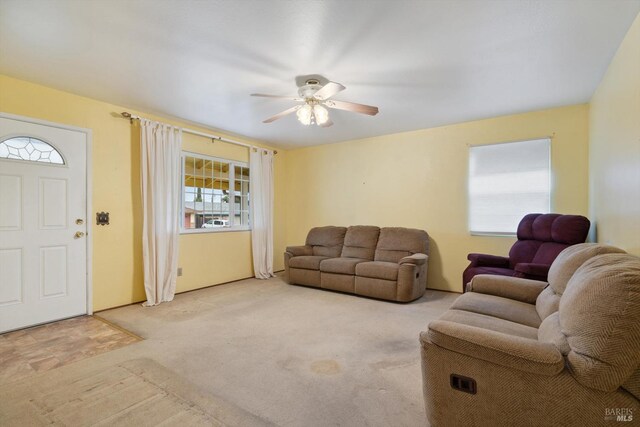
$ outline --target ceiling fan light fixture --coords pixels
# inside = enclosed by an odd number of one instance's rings
[[[328,110],[324,107],[318,104],[317,104],[313,106],[313,111],[315,118],[316,124],[318,125],[322,125],[326,123],[328,121],[329,117]]]
[[[296,113],[299,122],[306,126],[310,125],[312,122],[312,116],[313,110],[312,108],[309,104],[305,104],[305,105],[298,109]]]
[[[336,101],[330,98],[347,88],[337,82],[329,82],[321,87],[319,80],[313,79],[308,79],[303,86],[300,87],[298,92],[299,98],[284,96],[253,93],[251,96],[292,100],[301,103],[278,113],[264,120],[263,123],[271,123],[296,111],[297,118],[299,122],[306,126],[314,124],[324,128],[332,126],[335,123],[330,119],[328,108],[342,110],[374,116],[378,113],[378,107],[367,105],[343,101]]]

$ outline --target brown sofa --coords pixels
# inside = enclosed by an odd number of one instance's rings
[[[548,283],[504,276],[480,275],[474,277],[467,290],[439,320],[433,321],[421,335],[424,396],[428,419],[433,426],[480,425],[520,426],[525,425],[611,425],[624,419],[635,421],[640,414],[640,259],[614,247],[596,244],[579,244],[562,251],[549,270]]]
[[[284,255],[285,279],[289,284],[298,284],[351,293],[387,300],[404,302],[413,301],[425,293],[429,242],[428,234],[422,230],[394,227],[359,226],[343,227],[327,226],[314,228],[309,231],[305,246],[288,246]]]

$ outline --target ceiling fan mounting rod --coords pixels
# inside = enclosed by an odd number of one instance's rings
[[[318,84],[305,84],[304,86],[300,87],[298,93],[301,98],[306,99],[313,98],[316,93],[323,87]]]

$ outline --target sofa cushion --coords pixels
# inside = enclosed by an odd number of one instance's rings
[[[474,274],[470,275],[471,279],[477,275],[484,274],[494,275],[507,276],[513,276],[514,270],[509,268],[493,267],[486,267],[483,266],[479,267],[472,267],[468,269]]]
[[[590,222],[586,217],[579,215],[561,215],[553,221],[551,229],[551,236],[553,241],[569,245],[579,244],[584,242],[590,226]]]
[[[605,254],[589,259],[578,269],[569,281],[560,302],[559,315],[561,329],[566,336],[571,350],[567,357],[568,366],[576,380],[585,386],[603,391],[614,391],[628,380],[640,365],[640,258],[626,254]]]
[[[555,242],[567,245],[571,245],[583,243],[586,237],[590,224],[589,220],[583,216],[579,215],[544,214],[535,213],[526,215],[518,225],[517,236],[518,240],[534,240],[546,242]]]
[[[313,255],[329,257],[339,257],[342,251],[346,229],[345,227],[328,226],[312,228],[307,235],[306,244],[313,247]]]
[[[338,274],[325,272],[321,272],[321,281],[320,279],[321,288],[333,290],[342,292],[346,292],[355,293],[355,276],[353,275]]]
[[[397,299],[397,282],[395,281],[374,278],[355,276],[355,293],[366,296],[381,299],[396,301]]]
[[[538,297],[536,303],[536,309],[541,319],[543,320],[559,309],[560,299],[565,289],[567,284],[577,269],[586,261],[598,255],[610,253],[625,253],[622,249],[607,245],[592,243],[582,243],[564,249],[558,256],[549,269],[548,280],[550,286],[543,291]]]
[[[380,230],[380,234],[375,252],[374,260],[379,261],[392,262],[396,263],[404,257],[419,253],[429,254],[429,236],[424,230],[396,227],[385,227]]]
[[[640,366],[634,373],[623,383],[621,387],[623,388],[633,395],[636,399],[640,400]]]
[[[609,253],[626,253],[621,249],[607,245],[592,243],[582,243],[567,248],[560,253],[550,268],[548,276],[548,282],[556,294],[562,295],[569,281],[578,268],[586,261],[596,256]]]
[[[537,252],[542,244],[542,242],[534,240],[517,240],[511,248],[509,252],[509,268],[514,269],[517,264],[522,263],[529,263],[533,262],[534,257]]]
[[[321,272],[318,270],[313,270],[294,268],[290,268],[289,273],[290,279],[292,283],[309,286],[317,287],[321,287]]]
[[[542,264],[550,266],[562,251],[567,248],[567,245],[565,244],[553,242],[543,242],[538,249],[538,250],[530,263],[537,264]]]
[[[536,310],[541,320],[545,319],[552,314],[558,311],[559,306],[560,302],[560,295],[556,294],[554,290],[549,286],[542,291],[538,296],[535,304]]]
[[[319,270],[321,261],[328,259],[328,257],[322,256],[299,256],[297,257],[292,257],[289,262],[289,267],[296,268],[312,270]]]
[[[467,287],[467,291],[503,297],[506,298],[531,304],[535,304],[537,296],[549,285],[547,283],[539,281],[513,277],[483,274],[474,277]]]
[[[555,218],[559,216],[558,214],[548,214],[532,213],[524,216],[520,222],[517,229],[517,240],[534,240],[551,241],[551,226]]]
[[[369,262],[365,259],[353,258],[340,258],[333,258],[325,259],[320,262],[320,270],[323,272],[353,275],[355,274],[356,265],[363,262]]]
[[[366,262],[363,262],[356,265],[355,272],[357,276],[381,279],[394,281],[397,280],[398,274],[399,264],[390,262],[376,261],[370,261]]]
[[[470,292],[462,295],[452,304],[451,309],[463,310],[495,317],[528,326],[538,328],[541,322],[534,305],[513,300],[501,297]]]
[[[513,270],[518,263],[533,263],[550,265],[558,254],[567,246],[584,242],[588,232],[590,223],[588,219],[579,215],[543,214],[535,213],[526,215],[518,225],[517,234],[518,241],[512,247],[509,253],[510,266]]]
[[[359,258],[373,261],[375,249],[377,244],[380,231],[380,228],[376,226],[352,226],[347,229],[344,240],[344,244],[341,255],[343,257]]]
[[[538,330],[536,328],[513,322],[495,317],[463,310],[449,309],[439,319],[477,327],[503,333],[509,335],[532,339],[537,339]]]
[[[538,330],[538,341],[553,343],[558,349],[565,356],[570,352],[570,348],[568,344],[567,338],[562,332],[559,320],[559,314],[557,311],[543,320]]]

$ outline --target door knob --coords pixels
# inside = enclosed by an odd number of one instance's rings
[[[77,239],[82,237],[86,234],[83,232],[79,231],[75,233],[74,238],[75,238]]]

